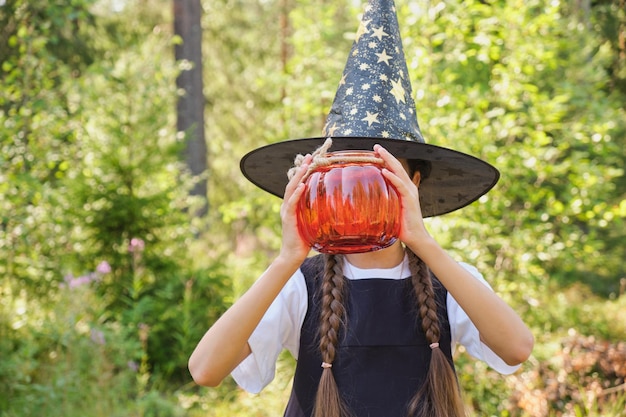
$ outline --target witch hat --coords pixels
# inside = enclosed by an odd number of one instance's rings
[[[420,184],[420,202],[423,217],[441,215],[468,205],[489,191],[499,179],[499,171],[488,163],[477,158],[454,150],[425,143],[419,127],[394,4],[393,0],[370,0],[366,7],[323,132],[323,137],[290,140],[271,144],[252,151],[242,158],[240,166],[244,176],[257,186],[277,196],[282,197],[288,180],[287,173],[298,154],[311,153],[325,142],[328,137],[332,138],[332,151],[349,150],[371,150],[377,142],[398,158],[430,161],[431,172]]]

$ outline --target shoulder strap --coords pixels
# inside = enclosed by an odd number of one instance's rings
[[[308,257],[302,264],[300,268],[307,281],[311,281],[318,277],[319,275],[323,273],[324,264],[324,260],[323,255],[319,254],[312,257]]]

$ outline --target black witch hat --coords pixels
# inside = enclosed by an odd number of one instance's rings
[[[290,140],[268,145],[250,152],[241,159],[241,169],[246,178],[261,188],[281,198],[288,181],[287,173],[298,154],[311,153],[329,138],[333,138],[331,151],[350,150],[370,150],[378,143],[387,149],[397,158],[428,161],[431,166],[431,173],[420,183],[420,200],[423,217],[440,215],[459,209],[471,203],[489,191],[499,179],[499,172],[493,166],[475,157],[454,150],[425,143],[418,124],[409,77],[401,40],[395,7],[393,0],[370,0],[366,7],[342,77],[323,132],[323,137]]]

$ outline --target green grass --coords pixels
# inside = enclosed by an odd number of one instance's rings
[[[198,387],[190,380],[179,387],[150,373],[146,365],[145,348],[138,340],[137,332],[102,320],[106,313],[92,290],[87,286],[65,292],[45,305],[27,302],[24,295],[3,290],[0,308],[0,416],[5,417],[130,417],[229,417],[236,416],[271,417],[282,414],[289,395],[295,361],[285,352],[278,361],[276,378],[261,394],[254,395],[241,391],[230,378],[217,388]],[[583,286],[576,286],[561,291],[543,300],[525,318],[533,328],[537,342],[533,355],[517,374],[506,376],[497,374],[460,351],[457,358],[457,369],[467,402],[475,416],[538,417],[624,417],[626,362],[626,295],[607,300],[596,296]]]

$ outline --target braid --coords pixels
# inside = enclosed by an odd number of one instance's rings
[[[339,342],[339,332],[345,317],[344,296],[346,284],[343,274],[343,257],[334,255],[324,255],[325,263],[321,291],[320,336],[319,346],[323,363],[323,369],[317,392],[313,417],[342,417],[350,415],[340,397],[331,366],[335,359]]]
[[[319,345],[323,361],[330,364],[334,361],[338,344],[338,334],[345,311],[343,303],[343,291],[345,283],[342,270],[343,258],[330,255],[326,257],[324,272],[324,276],[321,288],[322,292],[320,322],[320,343]]]
[[[429,268],[423,263],[424,262],[409,250],[409,268],[411,272],[414,291],[418,304],[419,312],[423,331],[429,344],[439,342],[440,337],[439,318],[437,314],[437,308],[433,286]]]
[[[408,417],[462,417],[466,415],[457,379],[453,367],[438,346],[441,334],[437,312],[437,305],[430,271],[424,262],[411,251],[407,249],[414,291],[417,301],[423,331],[429,344],[438,344],[431,346],[432,352],[429,369],[424,383],[408,406]]]

